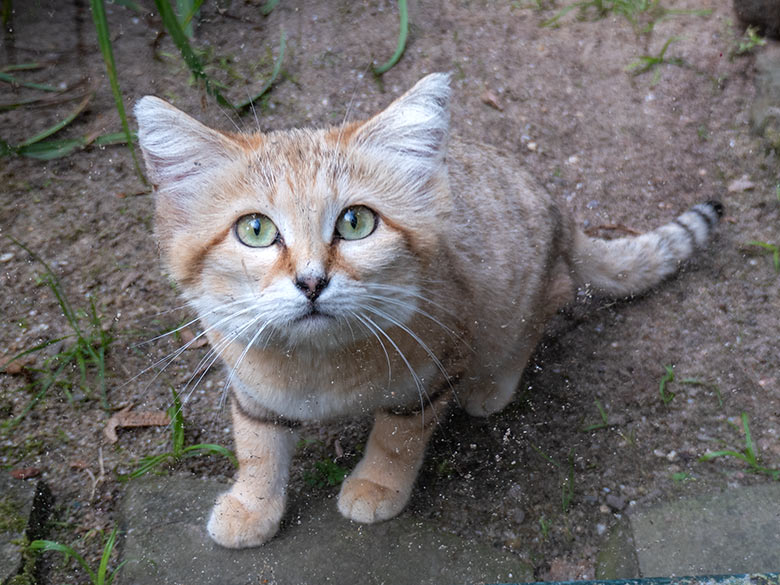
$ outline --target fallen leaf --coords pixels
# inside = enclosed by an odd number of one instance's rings
[[[17,375],[22,374],[25,369],[29,366],[35,363],[35,356],[26,356],[13,361],[4,367],[4,372],[10,375]]]
[[[13,478],[22,480],[32,478],[40,475],[41,471],[39,468],[31,467],[27,468],[19,468],[11,470],[10,474]]]
[[[196,336],[194,332],[188,327],[184,327],[179,333],[183,342],[187,345],[187,349],[191,349],[198,348],[205,346],[208,342],[206,336],[202,334],[200,336]]]
[[[113,444],[119,440],[116,431],[117,427],[135,427],[164,426],[170,424],[170,417],[165,411],[150,411],[130,412],[131,405],[124,409],[115,413],[108,420],[104,429],[104,433],[108,441]]]
[[[498,98],[495,93],[491,90],[486,88],[481,97],[481,101],[487,105],[499,111],[503,111],[503,106],[499,103]]]
[[[120,289],[123,290],[128,288],[138,280],[143,274],[139,271],[132,271],[127,274],[120,284]]]
[[[733,193],[738,192],[742,192],[753,189],[755,185],[749,178],[747,175],[743,175],[742,177],[731,182],[728,186],[728,191]]]

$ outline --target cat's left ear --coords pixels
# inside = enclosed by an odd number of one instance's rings
[[[384,110],[363,124],[354,135],[353,144],[376,152],[381,158],[419,178],[432,174],[440,165],[444,159],[449,132],[450,75],[446,73],[436,73],[426,76]]]

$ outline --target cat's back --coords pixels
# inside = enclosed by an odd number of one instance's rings
[[[449,146],[447,159],[450,187],[453,203],[449,243],[456,256],[472,274],[490,278],[494,283],[510,286],[520,279],[536,281],[541,272],[548,268],[550,252],[566,248],[569,238],[569,219],[558,207],[548,192],[531,177],[517,162],[495,147],[454,137]]]

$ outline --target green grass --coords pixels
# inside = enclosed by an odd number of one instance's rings
[[[133,147],[133,137],[129,127],[117,74],[103,0],[90,0],[90,4],[97,35],[98,42],[105,65],[115,103],[116,108],[120,118],[122,127],[137,175],[142,182],[146,182]]]
[[[44,272],[39,278],[39,282],[49,288],[55,297],[72,333],[65,336],[47,341],[25,350],[14,356],[0,367],[0,371],[16,360],[41,351],[50,345],[61,342],[69,342],[62,351],[44,360],[43,368],[33,372],[43,375],[42,379],[36,379],[26,387],[34,391],[34,396],[17,416],[2,423],[1,428],[6,429],[17,425],[55,385],[62,385],[67,398],[72,401],[72,395],[63,379],[66,372],[75,367],[79,370],[81,387],[88,397],[92,394],[88,381],[88,371],[94,370],[97,376],[100,399],[104,409],[109,410],[105,378],[106,370],[106,354],[113,340],[110,332],[104,328],[101,318],[98,313],[94,299],[90,298],[90,306],[86,309],[74,309],[64,292],[59,280],[45,261],[28,247],[14,238],[8,237],[12,242],[24,250],[37,262],[43,266]]]
[[[736,46],[731,55],[738,56],[747,55],[753,53],[756,48],[766,45],[766,40],[758,34],[758,28],[749,25],[741,38],[737,39]]]
[[[780,273],[780,247],[777,245],[772,243],[757,241],[754,240],[747,243],[747,245],[760,248],[772,256],[772,262],[775,272]]]
[[[59,552],[65,555],[66,562],[71,558],[75,560],[87,574],[92,585],[111,585],[114,579],[127,560],[123,561],[116,566],[113,570],[109,571],[109,564],[111,555],[115,547],[118,533],[118,529],[114,528],[104,543],[103,551],[99,565],[96,571],[92,569],[84,558],[75,550],[71,546],[48,540],[34,540],[29,544],[29,548],[35,551],[50,551]]]
[[[372,67],[373,74],[378,77],[384,74],[397,64],[405,50],[408,33],[408,12],[406,0],[398,0],[398,4],[400,21],[399,33],[396,50],[389,60],[383,64],[377,67]]]
[[[0,138],[0,155],[13,155],[24,156],[44,160],[50,160],[66,156],[91,145],[100,146],[127,143],[127,137],[124,132],[107,134],[95,137],[89,135],[70,139],[52,140],[45,140],[70,125],[88,106],[94,94],[87,94],[79,104],[60,121],[16,145],[12,145]],[[131,141],[136,140],[131,134]]]
[[[709,452],[700,457],[698,461],[711,461],[718,458],[727,457],[735,458],[742,461],[748,465],[750,471],[755,473],[768,475],[775,480],[780,479],[780,470],[769,468],[761,464],[758,452],[758,448],[752,438],[749,426],[749,422],[747,414],[743,412],[741,415],[742,429],[745,437],[744,441],[746,446],[741,451],[731,450],[722,450],[713,452]],[[734,426],[738,428],[736,424],[730,423]]]
[[[671,37],[666,41],[657,55],[643,55],[638,58],[627,66],[625,70],[632,75],[636,76],[655,69],[651,85],[655,85],[660,78],[661,71],[660,66],[665,65],[672,65],[682,67],[688,66],[688,63],[681,58],[677,57],[667,57],[666,53],[670,45],[680,39],[676,37]]]
[[[590,431],[608,428],[610,425],[607,414],[605,410],[602,406],[598,400],[594,400],[595,404],[598,410],[601,420],[600,422],[591,424],[584,427],[582,429],[583,432],[590,432]]]
[[[675,378],[673,366],[666,365],[665,368],[666,372],[659,382],[659,390],[660,396],[664,404],[668,404],[675,398],[675,394],[667,389],[667,384],[673,382]]]
[[[574,473],[574,454],[573,449],[570,449],[567,460],[567,465],[565,466],[549,455],[545,453],[538,447],[531,445],[531,448],[547,461],[564,473],[563,479],[561,481],[561,507],[564,514],[569,510],[574,498],[574,482],[575,478]]]
[[[660,0],[580,0],[565,7],[550,19],[541,24],[545,27],[558,25],[560,20],[570,12],[577,10],[579,19],[602,19],[612,14],[624,17],[638,33],[648,33],[652,31],[656,24],[662,20],[675,16],[687,15],[706,16],[711,14],[712,10],[685,10],[669,9],[660,4]],[[645,22],[644,26],[640,26],[640,19]]]
[[[286,34],[282,32],[279,46],[278,55],[271,77],[266,81],[259,91],[249,98],[236,104],[232,103],[220,90],[221,85],[210,77],[205,71],[204,66],[196,50],[190,45],[188,37],[167,0],[155,0],[155,4],[165,27],[195,80],[202,82],[207,93],[213,96],[219,104],[234,110],[240,110],[247,107],[255,101],[261,98],[270,88],[280,74],[286,46]]]
[[[183,458],[198,455],[219,455],[228,458],[234,466],[238,465],[235,455],[229,450],[222,446],[215,444],[200,444],[185,446],[184,421],[181,399],[175,390],[171,389],[173,397],[173,403],[167,411],[171,419],[171,434],[172,450],[160,454],[143,457],[140,461],[137,468],[127,476],[119,479],[132,479],[140,477],[150,472],[164,463],[179,463]]]
[[[306,483],[313,487],[322,488],[341,484],[350,471],[330,459],[324,459],[314,463],[313,469],[304,473],[303,478]]]

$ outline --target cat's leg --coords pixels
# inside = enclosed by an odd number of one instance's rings
[[[512,400],[527,362],[542,336],[545,322],[574,297],[574,287],[568,266],[563,260],[559,260],[553,267],[545,289],[545,294],[537,310],[540,317],[537,323],[527,327],[522,346],[518,348],[511,361],[505,364],[497,371],[480,376],[483,381],[477,382],[466,392],[462,403],[467,413],[473,416],[485,417],[501,410]]]
[[[469,415],[474,416],[485,417],[501,410],[511,401],[513,397],[522,375],[522,370],[508,369],[487,377],[482,386],[473,389],[462,402],[464,408]]]
[[[362,459],[343,484],[338,499],[338,508],[342,515],[352,520],[363,523],[372,523],[392,518],[401,512],[407,503],[424,456],[426,445],[439,420],[445,414],[450,395],[448,391],[445,396],[438,397],[422,411],[399,414],[382,411],[378,412]]]
[[[220,495],[208,521],[207,529],[211,537],[220,545],[230,548],[242,548],[260,545],[271,538],[277,532],[285,507],[289,469],[296,442],[296,434],[291,428],[273,421],[258,420],[244,414],[234,398],[232,406],[235,446],[239,467],[236,480],[230,490]]]

